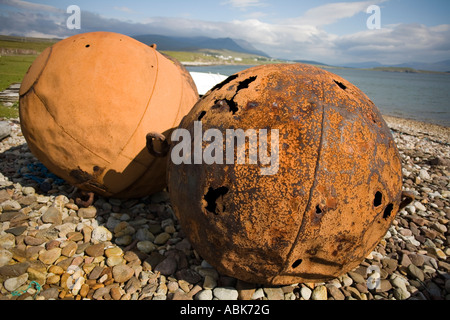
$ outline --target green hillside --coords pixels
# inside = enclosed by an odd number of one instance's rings
[[[40,39],[36,38],[14,37],[0,35],[0,91],[5,89],[11,84],[17,82],[21,82],[26,72],[37,56],[39,54],[48,47],[56,43],[56,40]]]
[[[0,48],[4,49],[6,48],[11,49],[28,50],[35,51],[35,55],[43,51],[43,50],[57,42],[59,40],[49,39],[34,38],[24,37],[17,37],[0,35]],[[19,53],[20,55],[20,50]]]
[[[279,63],[283,61],[252,54],[236,52],[228,50],[204,49],[193,51],[160,51],[172,57],[185,64],[195,65],[210,64],[231,64],[254,65],[273,63]]]

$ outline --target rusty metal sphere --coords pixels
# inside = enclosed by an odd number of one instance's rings
[[[26,74],[20,89],[20,118],[22,131],[31,151],[50,171],[83,190],[94,192],[101,195],[122,198],[132,198],[144,196],[163,189],[166,185],[166,171],[167,159],[150,155],[146,148],[146,134],[150,131],[162,133],[166,138],[198,100],[197,90],[188,72],[179,65],[156,51],[156,46],[148,46],[125,35],[108,32],[93,32],[76,35],[63,40],[46,49],[34,62]]]
[[[355,268],[374,248],[385,234],[400,207],[402,199],[401,159],[391,133],[375,105],[356,87],[341,77],[316,67],[302,64],[284,64],[253,67],[231,76],[206,94],[182,121],[179,127],[187,130],[193,137],[201,122],[202,133],[214,128],[223,134],[223,157],[226,158],[227,130],[241,130],[250,134],[252,128],[258,135],[258,150],[268,150],[267,156],[277,150],[271,147],[278,143],[278,168],[271,174],[261,174],[264,165],[260,154],[257,163],[251,164],[249,158],[255,152],[246,144],[246,163],[238,162],[237,150],[233,150],[235,163],[195,161],[194,156],[198,150],[195,140],[199,141],[204,153],[213,142],[210,137],[192,138],[191,148],[182,157],[193,160],[179,163],[169,160],[168,184],[174,211],[183,229],[196,251],[220,272],[248,282],[277,285],[304,282],[319,282],[334,278]],[[187,141],[180,139],[172,144],[171,157],[178,156],[180,144]],[[268,138],[272,135],[276,137],[274,129],[278,131],[278,141]],[[265,137],[268,144],[265,149],[261,143]]]

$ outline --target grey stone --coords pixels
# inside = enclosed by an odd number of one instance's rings
[[[138,249],[140,251],[147,254],[155,250],[156,250],[156,246],[150,241],[139,241],[136,246]]]
[[[177,263],[176,259],[172,256],[169,256],[158,264],[155,268],[156,273],[157,272],[159,272],[163,275],[168,276],[176,272],[177,268]]]
[[[237,300],[238,298],[238,292],[235,288],[227,287],[215,287],[213,291],[214,297],[218,299],[219,300]]]
[[[345,296],[340,289],[339,289],[333,285],[329,285],[331,286],[328,286],[328,290],[331,296],[336,300],[345,300]]]
[[[136,232],[135,237],[136,239],[140,241],[153,241],[155,240],[155,236],[147,229],[149,228],[141,228]]]
[[[424,259],[421,255],[415,254],[409,254],[408,256],[411,261],[415,266],[420,267],[424,264]]]
[[[430,180],[431,178],[428,172],[426,171],[428,170],[422,169],[419,172],[419,177],[423,180]]]
[[[350,271],[349,273],[348,271],[348,275],[355,281],[353,282],[360,283],[365,283],[365,281],[366,281],[362,275],[356,272],[354,272]]]
[[[430,281],[427,285],[427,290],[433,299],[440,299],[442,298],[441,294],[441,290],[439,286],[435,283],[432,281]]]
[[[7,233],[13,234],[14,236],[18,236],[22,234],[26,229],[27,231],[27,226],[20,226],[12,228],[5,230],[6,234]]]
[[[450,279],[447,279],[445,282],[445,290],[448,292],[446,293],[450,293]]]
[[[410,264],[407,269],[407,271],[408,275],[409,275],[415,279],[417,279],[421,281],[424,281],[424,274],[422,270],[413,264]]]
[[[16,277],[21,275],[25,273],[30,265],[30,263],[26,262],[22,262],[24,263],[20,263],[11,265],[7,265],[0,267],[0,276],[5,277]]]
[[[48,300],[51,299],[57,299],[59,294],[59,292],[57,288],[55,287],[44,290],[40,293],[40,297],[41,296]]]
[[[375,290],[377,291],[375,292],[386,292],[392,289],[392,286],[389,280],[383,279],[381,279],[379,285]]]
[[[406,290],[400,287],[398,287],[394,289],[394,297],[398,300],[405,300],[409,298],[410,297],[410,293]]]
[[[11,134],[11,127],[8,122],[4,121],[0,121],[0,141],[6,138],[7,137]]]
[[[394,292],[394,297],[399,300],[402,300],[407,299],[410,297],[410,293],[408,291],[406,287],[407,280],[405,280],[399,276],[395,276],[392,280],[391,278],[391,284],[395,287]]]
[[[201,279],[202,281],[202,276],[200,275],[195,271],[191,269],[185,269],[177,271],[176,275],[177,279],[181,279],[193,284],[199,282]]]
[[[28,273],[25,273],[17,277],[10,278],[6,280],[5,281],[3,285],[5,289],[11,292],[15,290],[27,282],[28,278]]]
[[[212,300],[213,298],[213,293],[211,289],[206,289],[197,293],[196,297],[195,295],[196,300]]]

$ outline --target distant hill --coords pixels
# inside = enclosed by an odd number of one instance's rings
[[[231,50],[229,51],[239,52],[258,55],[258,56],[269,57],[267,54],[255,48],[248,42],[244,40],[237,40],[229,38],[190,37],[185,37],[167,36],[151,34],[146,35],[141,35],[133,36],[133,38],[148,45],[156,43],[158,50],[165,51],[196,51],[200,49]]]
[[[441,62],[432,63],[412,62],[395,65],[393,66],[395,67],[414,68],[412,69],[421,70],[435,71],[444,72],[449,72],[450,70],[450,60],[439,61]]]
[[[354,63],[350,63],[343,65],[342,66],[342,67],[353,68],[370,68],[383,67],[384,65],[378,62],[374,61],[367,61],[369,62]]]
[[[327,64],[315,61],[307,60],[294,60],[294,62],[308,64],[313,65],[328,66]]]
[[[343,65],[343,67],[356,68],[405,68],[405,69],[409,68],[417,70],[433,71],[440,72],[450,72],[450,60],[445,60],[439,62],[433,63],[413,62],[409,62],[400,64],[392,65],[386,65],[375,61],[371,61],[359,63],[350,63]]]

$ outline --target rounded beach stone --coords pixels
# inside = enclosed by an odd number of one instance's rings
[[[218,299],[219,300],[237,300],[238,298],[238,292],[235,288],[229,287],[217,287],[213,289],[213,291],[214,297]]]
[[[53,248],[49,250],[43,250],[39,255],[39,260],[46,264],[50,265],[51,264],[57,260],[60,257],[62,249],[60,248]]]
[[[112,271],[115,282],[122,283],[128,281],[134,274],[134,270],[130,267],[127,265],[122,265],[117,265],[113,267]]]
[[[14,291],[27,282],[28,278],[28,272],[17,277],[10,278],[4,281],[4,288],[9,291],[11,292]]]

